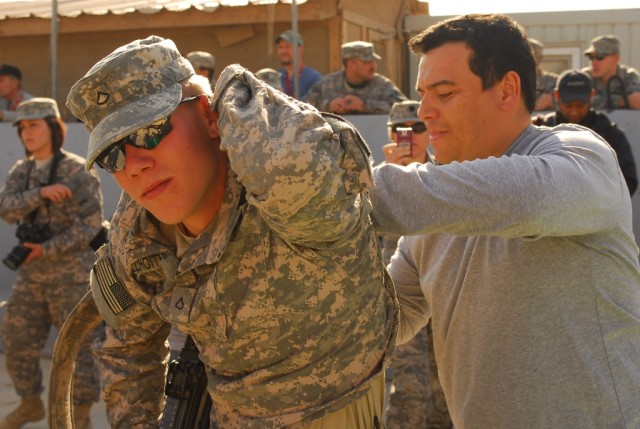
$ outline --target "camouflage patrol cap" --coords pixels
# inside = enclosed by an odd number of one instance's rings
[[[75,116],[83,122],[90,133],[89,139],[86,168],[90,169],[97,156],[110,145],[128,135],[169,115],[178,106],[182,96],[182,88],[180,82],[195,74],[194,70],[190,62],[181,56],[173,41],[157,36],[150,36],[145,39],[140,39],[120,47],[94,65],[85,76],[75,83],[68,94],[66,105]]]
[[[412,122],[417,122],[421,121],[417,114],[420,104],[418,101],[410,100],[403,100],[405,101],[395,102],[392,106],[389,116],[388,120],[387,125],[390,126],[401,123]]]
[[[271,68],[264,68],[254,73],[257,77],[271,86],[279,90],[282,90],[281,77],[281,72]]]
[[[15,125],[22,120],[39,119],[51,116],[56,118],[60,118],[60,115],[57,103],[54,99],[42,97],[35,98],[23,101],[16,107],[16,118],[13,124]]]
[[[193,51],[186,55],[187,60],[191,63],[194,68],[206,68],[214,70],[215,66],[215,57],[211,54],[207,52],[203,51]]]
[[[344,60],[353,58],[362,60],[363,61],[372,61],[376,59],[382,59],[379,55],[375,53],[373,44],[368,42],[360,41],[351,42],[345,43],[341,46],[342,55],[342,59]]]
[[[619,40],[616,36],[612,35],[603,35],[595,37],[593,40],[592,38],[591,44],[587,50],[583,54],[588,55],[593,53],[603,55],[613,55],[619,53],[619,48],[620,44]]]

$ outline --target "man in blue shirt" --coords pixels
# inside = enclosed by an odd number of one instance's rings
[[[283,67],[279,69],[282,75],[281,79],[282,87],[282,91],[288,95],[300,99],[304,96],[312,85],[322,79],[322,74],[316,70],[310,67],[304,66],[302,58],[304,47],[304,42],[301,35],[290,30],[287,30],[279,35],[275,40],[277,57]],[[294,43],[297,44],[299,92],[297,97],[295,97],[294,78]],[[294,42],[294,36],[298,41]]]

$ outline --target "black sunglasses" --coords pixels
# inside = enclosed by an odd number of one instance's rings
[[[412,129],[414,133],[419,134],[424,133],[427,129],[425,124],[422,122],[416,122],[411,125],[403,124],[393,124],[391,128],[392,132],[397,132],[397,128],[408,127]]]
[[[588,56],[589,60],[593,61],[594,60],[601,61],[608,56],[606,55],[602,55],[600,54],[596,55],[590,54],[586,56]]]
[[[140,129],[109,146],[99,154],[95,161],[98,166],[111,173],[122,171],[125,167],[125,152],[124,145],[128,144],[135,147],[150,150],[156,148],[163,139],[171,132],[173,128],[171,124],[170,115]],[[181,104],[199,99],[202,94],[186,98],[181,100],[179,104]]]

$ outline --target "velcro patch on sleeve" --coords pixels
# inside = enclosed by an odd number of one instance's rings
[[[109,325],[115,328],[119,325],[117,316],[121,313],[125,311],[136,302],[129,293],[117,276],[113,267],[108,258],[101,258],[96,262],[91,273],[91,285],[93,296],[102,316]]]

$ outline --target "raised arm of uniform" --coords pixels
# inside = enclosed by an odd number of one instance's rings
[[[45,255],[50,257],[76,251],[86,251],[91,241],[100,230],[102,219],[102,200],[99,177],[95,169],[86,172],[82,163],[65,163],[64,158],[58,167],[60,176],[68,178],[66,185],[72,190],[72,198],[61,203],[65,205],[65,213],[69,219],[73,218],[73,223],[66,225],[58,231],[54,231],[53,236],[41,245]]]
[[[140,229],[152,228],[151,224],[143,224],[149,214],[123,192],[111,224],[117,226],[109,231],[109,242],[97,251],[98,259],[91,273],[91,290],[101,315],[107,323],[104,339],[94,344],[94,355],[100,368],[102,384],[102,396],[106,404],[110,426],[121,428],[143,428],[156,427],[164,405],[164,388],[166,369],[170,350],[167,340],[172,326],[161,319],[152,308],[152,298],[162,284],[141,282],[136,276],[136,267],[131,264],[130,252],[141,249],[133,249],[129,238],[140,234]],[[145,242],[150,245],[155,241],[150,239]]]
[[[287,97],[262,82],[240,66],[234,65],[224,70],[217,83],[213,103],[218,111],[222,150],[227,151],[231,166],[246,189],[248,202],[259,209],[262,216],[276,232],[292,241],[311,245],[339,239],[349,233],[361,219],[363,210],[368,211],[369,205],[362,193],[371,184],[369,151],[348,123],[343,121],[344,130],[338,133],[317,110],[310,106]]]
[[[403,166],[388,164],[374,168],[375,187],[371,191],[374,224],[381,230],[402,235],[443,232],[456,235],[490,235],[507,237],[576,236],[611,228],[618,222],[621,206],[629,203],[625,183],[619,169],[613,149],[592,132],[572,125],[562,125],[550,130],[529,126],[502,157],[438,165],[430,164]]]
[[[32,161],[21,161],[14,165],[11,169],[6,179],[5,185],[0,192],[0,215],[6,222],[13,223],[17,222],[23,219],[31,212],[46,201],[40,197],[38,186],[30,189],[25,189],[27,185],[28,175],[30,170],[29,164],[35,169]]]

